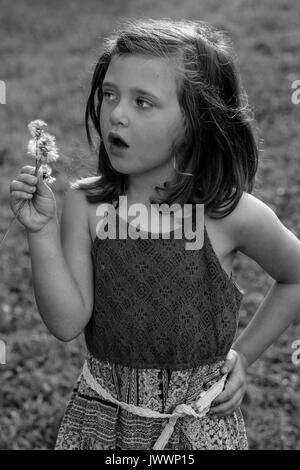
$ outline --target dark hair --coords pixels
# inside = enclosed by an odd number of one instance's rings
[[[251,123],[253,119],[247,96],[241,84],[235,63],[236,58],[226,33],[213,27],[202,21],[187,21],[141,19],[141,20],[124,20],[113,34],[105,39],[104,50],[95,67],[85,113],[86,130],[89,144],[93,145],[89,123],[90,119],[100,137],[99,156],[97,177],[80,180],[71,186],[86,190],[87,201],[97,203],[118,200],[128,186],[128,175],[117,172],[111,165],[102,140],[100,125],[100,109],[102,101],[102,83],[113,56],[119,55],[136,54],[175,59],[178,72],[178,101],[183,112],[185,125],[184,140],[173,147],[177,160],[177,172],[172,180],[164,183],[164,187],[155,187],[164,193],[163,197],[156,199],[151,198],[150,203],[197,203],[206,205],[204,210],[216,218],[226,217],[236,207],[243,192],[252,192],[258,161],[258,148]],[[187,171],[194,176],[181,174]]]

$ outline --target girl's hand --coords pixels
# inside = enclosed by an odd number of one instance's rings
[[[240,406],[246,390],[246,373],[248,365],[245,356],[241,353],[239,353],[233,349],[230,349],[225,362],[222,368],[222,373],[226,367],[228,371],[227,381],[223,392],[212,402],[212,406],[210,410],[210,415],[225,416],[230,414]]]
[[[10,185],[10,190],[11,194],[10,201],[10,206],[17,219],[23,224],[28,231],[33,232],[37,232],[44,228],[48,222],[55,218],[56,214],[56,203],[54,195],[49,186],[43,181],[43,177],[40,171],[37,176],[34,177],[35,167],[28,166],[24,166],[21,170],[16,180],[13,180]],[[24,200],[25,202],[20,210],[20,205]]]

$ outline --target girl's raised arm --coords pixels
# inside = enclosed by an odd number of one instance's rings
[[[64,341],[70,341],[79,335],[85,327],[92,313],[93,301],[93,270],[90,252],[91,246],[91,239],[88,226],[88,213],[84,193],[77,190],[69,190],[65,198],[62,214],[60,227],[57,218],[48,223],[43,230],[36,232],[28,232],[28,240],[32,265],[33,283],[37,305],[40,313],[46,325],[55,336]]]
[[[273,285],[247,327],[237,339],[233,345],[233,349],[242,352],[250,365],[274,342],[293,321],[300,312],[300,242],[295,235],[284,226],[273,211],[265,204],[250,194],[245,193],[236,209],[234,218],[236,230],[237,249],[257,262],[275,281]]]

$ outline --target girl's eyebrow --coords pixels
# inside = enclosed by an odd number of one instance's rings
[[[138,94],[147,95],[153,98],[154,99],[161,99],[160,97],[152,93],[151,92],[144,89],[138,88],[132,88],[131,91]]]
[[[138,94],[147,95],[157,100],[163,100],[159,96],[152,93],[151,92],[141,88],[133,87],[135,88],[130,88],[130,91]],[[102,83],[103,88],[105,86],[111,86],[117,88],[119,88],[112,82],[106,81]]]

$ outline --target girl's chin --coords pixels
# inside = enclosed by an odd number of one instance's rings
[[[119,157],[117,157],[111,154],[108,154],[110,163],[113,169],[118,172],[123,174],[127,174],[128,172],[128,165],[126,165],[125,160]]]

